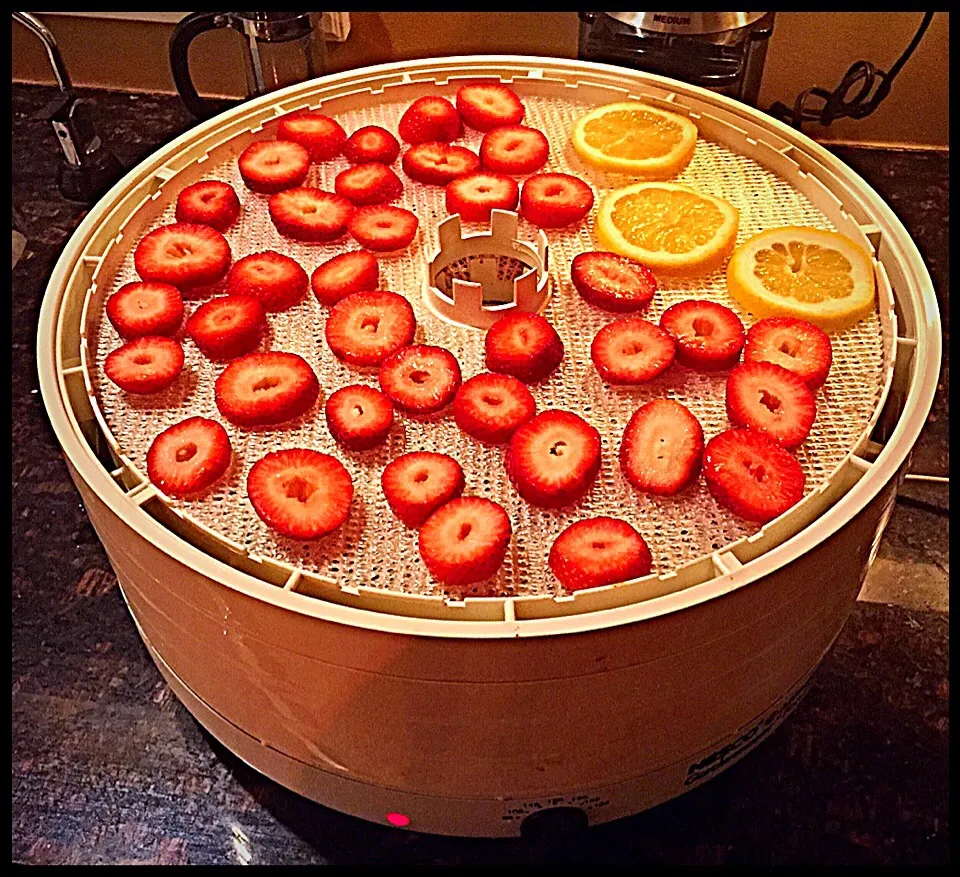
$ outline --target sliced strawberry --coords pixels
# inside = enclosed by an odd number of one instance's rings
[[[491,172],[518,175],[528,174],[540,169],[547,161],[549,154],[549,142],[543,133],[535,129],[520,125],[511,125],[493,129],[484,135],[480,148],[480,156],[483,167]]]
[[[311,449],[293,448],[271,452],[254,464],[247,477],[247,493],[257,515],[272,529],[285,536],[304,540],[315,539],[334,531],[345,522],[349,514],[354,492],[351,476],[342,464],[332,456]]]
[[[407,176],[414,180],[425,184],[444,185],[456,178],[477,171],[480,166],[480,160],[476,153],[465,147],[437,142],[424,142],[410,147],[403,156],[402,167]]]
[[[557,368],[563,359],[564,351],[563,343],[553,326],[542,315],[517,311],[497,321],[487,332],[485,339],[485,352],[486,366],[490,371],[511,375],[527,383],[535,383],[543,380]]]
[[[326,421],[331,434],[337,442],[353,450],[365,450],[373,448],[386,440],[394,420],[394,407],[390,400],[380,391],[372,387],[361,385],[351,385],[337,390],[327,400],[325,408]]]
[[[126,284],[107,299],[106,314],[119,335],[126,340],[144,336],[173,336],[183,321],[184,309],[181,292],[173,285],[157,282],[134,282]]]
[[[332,307],[325,326],[325,337],[332,351],[338,358],[354,365],[373,366],[382,364],[388,357],[412,343],[416,329],[416,320],[410,304],[403,296],[387,291],[364,291],[348,295]]]
[[[352,237],[364,247],[377,252],[384,252],[402,249],[408,246],[416,236],[419,223],[417,216],[410,211],[403,208],[387,205],[361,207],[351,217],[348,224],[348,229]]]
[[[257,299],[241,295],[230,295],[212,299],[199,307],[189,318],[186,325],[186,332],[205,356],[213,360],[228,360],[251,352],[258,347],[267,329],[266,311]]]
[[[151,482],[166,495],[174,497],[188,496],[206,490],[225,473],[230,464],[232,453],[229,437],[223,427],[215,421],[201,417],[192,417],[164,430],[153,441],[147,453],[147,471]]]
[[[459,137],[462,129],[460,117],[453,105],[447,99],[434,95],[428,95],[415,100],[402,115],[398,127],[398,133],[403,140],[412,144],[428,142],[449,142]]]
[[[393,513],[406,527],[418,527],[439,507],[461,495],[465,485],[464,473],[459,463],[448,455],[430,452],[412,452],[397,457],[384,468],[380,479],[385,497]]]
[[[302,185],[308,175],[310,164],[310,152],[300,144],[285,140],[262,140],[251,143],[240,155],[238,161],[239,171],[244,182],[252,191],[264,194],[271,194]]]
[[[356,208],[351,202],[339,195],[310,187],[300,187],[286,190],[270,197],[268,205],[270,217],[280,234],[301,242],[324,242],[336,239],[345,233],[348,221]]]
[[[552,408],[539,414],[518,428],[511,438],[505,456],[506,470],[521,496],[533,505],[548,508],[564,507],[578,501],[593,483],[599,471],[601,459],[601,439],[596,429],[574,413]]]
[[[580,221],[589,213],[594,203],[594,193],[589,185],[576,177],[561,173],[543,173],[529,177],[524,183],[520,194],[519,211],[524,219],[541,228],[557,228],[569,226]]]
[[[832,363],[832,346],[828,335],[820,328],[804,320],[781,316],[762,319],[753,325],[747,333],[743,356],[745,362],[764,361],[775,363],[797,374],[814,391],[825,383]]]
[[[222,279],[229,269],[232,257],[229,244],[222,234],[211,226],[189,223],[176,223],[158,228],[145,235],[138,243],[134,253],[134,261],[137,272],[143,280],[168,283],[182,290],[211,285]]]
[[[338,255],[318,266],[311,277],[311,286],[316,297],[321,304],[329,307],[347,296],[357,292],[377,290],[379,283],[379,263],[371,253],[364,251],[353,251]]]
[[[318,163],[332,159],[340,154],[347,139],[345,131],[337,121],[317,110],[299,110],[280,118],[277,129],[277,140],[295,142],[307,149],[313,162]]]
[[[816,402],[812,390],[794,373],[774,363],[758,361],[740,364],[730,373],[726,387],[726,410],[731,424],[736,427],[748,427],[764,434],[785,448],[792,449],[800,445],[806,438],[816,418]]]
[[[400,153],[400,143],[393,134],[379,126],[365,126],[354,132],[347,140],[343,148],[343,155],[353,164],[361,164],[374,162],[390,165],[397,159]]]
[[[309,279],[305,271],[294,259],[274,251],[265,251],[243,257],[233,265],[227,279],[227,292],[231,295],[246,295],[257,299],[268,312],[284,311],[303,300],[309,287]]]
[[[745,339],[743,325],[735,313],[727,307],[708,300],[686,300],[667,308],[660,320],[660,327],[672,336],[677,346],[677,359],[681,364],[697,370],[723,370],[731,367],[738,361]]]
[[[379,163],[372,162],[351,167],[337,175],[334,186],[336,193],[349,200],[357,206],[379,204],[391,201],[401,196],[403,192],[403,183],[391,168]]]
[[[447,184],[445,195],[446,210],[451,214],[459,214],[463,222],[489,222],[492,209],[515,210],[519,200],[519,188],[514,178],[501,174],[482,172],[459,176]]]
[[[805,486],[805,478],[801,466],[792,455],[767,437],[750,429],[731,429],[718,434],[707,443],[704,455],[703,473],[709,490],[719,503],[746,520],[763,524],[781,515],[802,499]]]
[[[532,395],[525,385],[512,376],[492,373],[482,373],[471,378],[460,386],[453,403],[454,419],[460,429],[467,434],[482,441],[497,444],[505,443],[521,425],[531,419],[536,414],[536,404]]]
[[[444,348],[422,344],[405,347],[385,360],[380,368],[379,379],[381,388],[399,409],[409,414],[430,414],[441,410],[452,401],[461,382],[461,372],[459,364],[454,355]]]
[[[420,555],[431,575],[441,583],[451,588],[461,588],[487,579],[494,575],[503,563],[512,532],[509,518],[502,506],[490,500],[478,497],[460,497],[440,506],[420,528],[418,542]]]
[[[633,385],[648,381],[663,373],[674,361],[675,345],[671,337],[656,325],[639,317],[625,317],[607,324],[598,331],[591,345],[591,357],[602,379],[610,384]]]
[[[658,288],[655,277],[647,267],[631,259],[610,252],[587,252],[576,255],[571,264],[571,278],[574,286],[585,301],[604,310],[621,313],[633,312],[645,309],[651,302]]]
[[[248,354],[232,361],[215,381],[215,400],[220,413],[234,424],[245,427],[278,424],[295,418],[307,411],[315,402],[319,394],[319,383],[311,366],[299,355],[287,352],[270,351]]]
[[[181,373],[184,365],[184,354],[181,345],[171,338],[155,336],[143,336],[130,341],[109,353],[104,362],[104,372],[109,379],[126,392],[145,395],[159,393],[171,385]]]
[[[652,559],[648,546],[641,535],[628,522],[615,518],[602,516],[576,522],[567,527],[555,540],[549,554],[548,565],[565,589],[574,591],[630,581],[647,575],[651,571]]]
[[[524,107],[516,93],[505,85],[495,82],[465,85],[458,89],[456,97],[456,107],[464,123],[477,130],[487,132],[497,127],[518,124],[524,117]]]
[[[235,223],[241,213],[241,204],[233,187],[224,182],[216,180],[204,180],[183,188],[177,197],[175,212],[177,222],[209,225],[222,233]]]
[[[659,496],[672,496],[690,486],[697,478],[701,469],[704,444],[703,430],[698,420],[685,406],[671,399],[655,399],[641,406],[632,416],[624,432],[620,450],[620,463],[626,477],[635,488]]]

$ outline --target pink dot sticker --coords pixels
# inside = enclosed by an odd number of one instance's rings
[[[409,825],[411,821],[409,817],[401,813],[395,812],[386,813],[386,818],[388,823],[396,827],[405,827]]]

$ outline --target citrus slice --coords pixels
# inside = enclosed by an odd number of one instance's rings
[[[757,317],[790,316],[804,319],[827,331],[838,331],[853,325],[875,308],[875,278],[870,255],[860,246],[839,233],[806,227],[781,227],[759,233],[737,247],[727,265],[727,287],[730,295]]]
[[[606,170],[630,174],[650,180],[666,180],[678,174],[690,161],[694,152],[698,132],[694,123],[684,116],[659,109],[641,102],[620,102],[599,107],[580,118],[572,130],[572,141],[575,150],[586,162]]]
[[[735,245],[738,223],[738,210],[724,200],[676,183],[643,182],[612,191],[601,201],[594,230],[600,243],[609,250],[637,261],[664,274],[688,275],[707,272],[719,267]]]

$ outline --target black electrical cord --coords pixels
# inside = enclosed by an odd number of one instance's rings
[[[926,12],[918,29],[905,51],[886,73],[867,61],[858,61],[849,68],[838,87],[832,92],[816,87],[808,89],[798,96],[792,108],[777,100],[767,111],[773,116],[801,131],[804,122],[816,122],[825,127],[840,118],[852,118],[859,119],[870,115],[887,96],[897,75],[919,44],[933,17],[934,12]],[[859,84],[860,88],[854,97],[848,97],[848,93]],[[819,98],[824,104],[818,109],[810,104]]]

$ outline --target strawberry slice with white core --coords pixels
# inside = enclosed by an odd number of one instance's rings
[[[239,171],[244,182],[252,191],[264,194],[270,194],[302,185],[306,178],[310,167],[310,152],[300,144],[285,140],[263,141],[252,142],[241,154],[238,160]]]
[[[648,575],[652,565],[651,553],[643,537],[627,522],[616,518],[602,516],[576,522],[568,527],[557,537],[549,553],[548,565],[566,591],[575,591],[625,582]]]
[[[416,237],[419,224],[417,216],[407,209],[387,205],[360,207],[351,217],[348,224],[348,229],[352,237],[362,246],[376,252],[388,252],[406,248]]]
[[[259,345],[267,329],[266,312],[258,300],[249,296],[230,295],[212,299],[199,307],[189,318],[186,325],[186,332],[205,356],[213,360],[228,360],[254,351]]]
[[[155,282],[132,282],[125,285],[107,299],[106,310],[108,319],[121,337],[127,340],[145,336],[172,336],[177,332],[183,320],[184,308],[181,294],[177,288],[170,284]]]
[[[444,185],[457,177],[476,172],[480,166],[480,159],[478,155],[465,147],[437,142],[427,142],[411,146],[405,153],[402,160],[402,167],[407,176],[414,180],[425,184]]]
[[[393,170],[384,164],[372,162],[351,167],[337,175],[334,186],[336,193],[358,206],[380,204],[391,201],[401,196],[403,192],[403,183]]]
[[[445,202],[448,213],[460,215],[462,222],[489,222],[492,209],[515,210],[519,201],[519,188],[517,182],[511,177],[501,174],[486,172],[479,172],[457,177],[446,185]]]
[[[509,518],[502,506],[490,500],[478,497],[460,497],[440,506],[420,528],[418,541],[419,551],[426,567],[435,579],[449,588],[462,588],[488,579],[498,571],[503,562],[512,532]]]
[[[557,228],[570,226],[582,220],[589,213],[594,203],[594,193],[589,185],[576,177],[561,173],[543,173],[529,177],[524,183],[520,194],[519,211],[524,219],[541,228]]]
[[[536,404],[533,396],[524,384],[512,376],[492,373],[482,373],[471,378],[460,386],[453,403],[454,419],[460,429],[465,433],[482,441],[493,444],[503,444],[524,423],[531,419],[536,413]]]
[[[660,496],[672,496],[690,486],[697,478],[701,469],[704,446],[703,430],[697,418],[681,403],[668,399],[655,399],[641,406],[632,416],[624,432],[620,450],[620,463],[625,476],[634,487],[644,492]]]
[[[403,140],[411,144],[417,144],[425,142],[449,142],[459,137],[462,129],[461,120],[454,106],[444,98],[434,95],[427,95],[416,100],[405,110],[398,124],[398,133]]]
[[[546,164],[549,154],[549,141],[539,130],[520,125],[513,125],[496,128],[486,133],[482,140],[480,148],[480,157],[483,167],[491,172],[518,175],[528,174],[538,170]]]
[[[553,409],[542,412],[518,428],[511,438],[505,457],[506,470],[521,496],[533,505],[546,508],[560,508],[578,501],[592,485],[599,471],[601,459],[601,439],[596,429],[572,412]]]
[[[719,503],[740,517],[756,523],[764,524],[778,517],[802,499],[805,485],[805,478],[801,466],[792,455],[767,437],[750,429],[731,429],[717,435],[707,443],[704,455],[703,474],[709,490]]]
[[[677,360],[683,365],[698,370],[711,371],[722,370],[732,367],[739,359],[745,338],[743,326],[738,316],[728,308],[710,300],[686,300],[667,308],[660,318],[660,327],[672,336],[677,346]]]
[[[347,139],[345,131],[337,121],[317,110],[299,110],[282,117],[277,126],[277,139],[297,143],[308,150],[312,161],[318,163],[332,159],[340,154]]]
[[[602,379],[608,383],[620,385],[634,385],[646,382],[660,375],[673,363],[675,356],[675,345],[671,337],[656,325],[639,317],[626,317],[607,324],[598,331],[591,346],[591,357]]]
[[[400,143],[394,135],[379,126],[365,126],[354,132],[347,140],[343,148],[343,155],[353,164],[361,164],[374,162],[390,165],[397,159],[400,153]]]
[[[318,301],[329,308],[352,293],[377,290],[379,283],[380,274],[378,261],[371,253],[364,251],[353,251],[338,255],[318,266],[311,276],[311,286]]]
[[[208,225],[223,233],[235,223],[241,213],[241,204],[233,187],[224,182],[216,180],[204,180],[183,188],[178,196],[175,211],[176,221],[184,223],[192,223]]]
[[[410,414],[426,415],[439,411],[452,401],[461,382],[461,371],[458,361],[451,352],[443,348],[429,345],[411,345],[400,350],[385,360],[380,370],[379,379],[381,388],[400,410]]]
[[[134,263],[138,274],[145,281],[152,281],[171,284],[182,291],[218,283],[229,271],[232,256],[229,243],[219,231],[207,225],[188,223],[177,223],[157,228],[144,236],[138,243],[134,253]]]
[[[155,336],[144,336],[130,341],[109,353],[104,362],[104,372],[110,380],[126,392],[143,395],[159,393],[168,388],[183,371],[184,355],[181,345],[171,338]]]
[[[311,366],[299,355],[287,352],[270,351],[248,354],[232,361],[215,381],[215,401],[222,415],[236,425],[244,427],[274,425],[294,419],[310,409],[319,396],[319,382]]]
[[[268,312],[277,312],[286,310],[303,300],[309,287],[309,279],[304,269],[293,258],[274,251],[267,251],[243,257],[232,266],[227,281],[227,292],[231,295],[243,295],[256,298]]]
[[[780,316],[762,319],[753,325],[747,333],[743,354],[744,362],[765,361],[774,363],[795,373],[814,391],[825,383],[832,363],[832,346],[828,335],[820,328],[806,321],[797,318]]]
[[[500,83],[478,83],[461,86],[458,90],[456,97],[456,107],[464,123],[477,130],[486,132],[498,127],[519,124],[524,116],[524,107],[518,95],[511,89]]]
[[[487,368],[493,372],[511,375],[527,383],[534,383],[544,380],[560,365],[564,354],[563,343],[553,326],[542,315],[517,311],[499,320],[487,331],[485,339],[485,359]]]
[[[342,464],[332,456],[311,449],[293,448],[271,452],[253,465],[247,479],[247,493],[256,513],[269,527],[282,535],[301,540],[315,539],[334,531],[345,522],[349,514],[354,492],[351,476]]]
[[[201,417],[192,417],[166,429],[154,439],[147,453],[147,469],[150,480],[161,492],[172,497],[184,497],[204,491],[220,479],[229,467],[232,454],[229,438],[223,427],[215,421]]]
[[[341,237],[346,231],[348,221],[356,208],[351,202],[339,195],[310,187],[300,187],[286,190],[270,197],[268,205],[270,217],[280,234],[301,242],[326,242]]]
[[[571,264],[571,278],[574,286],[583,299],[592,305],[611,312],[625,313],[643,310],[650,304],[658,288],[655,277],[648,268],[631,259],[610,252],[587,252],[578,254]]]
[[[748,427],[762,433],[787,449],[797,448],[806,438],[816,418],[816,404],[813,392],[796,374],[774,363],[758,361],[741,364],[732,371],[727,381],[726,392],[726,410],[731,424],[736,427]]]
[[[394,408],[390,400],[380,391],[372,387],[361,385],[351,385],[335,391],[327,400],[325,408],[326,421],[331,434],[337,442],[352,450],[367,450],[381,444],[386,440],[394,420]]]
[[[439,507],[461,495],[465,485],[464,473],[459,463],[450,456],[433,452],[412,452],[397,457],[384,468],[381,477],[381,484],[386,499],[394,515],[407,527],[419,527]]]
[[[412,343],[416,329],[416,320],[410,304],[404,297],[392,292],[379,290],[351,294],[333,306],[325,326],[325,337],[333,353],[341,360],[360,366],[376,366],[398,351]]]

